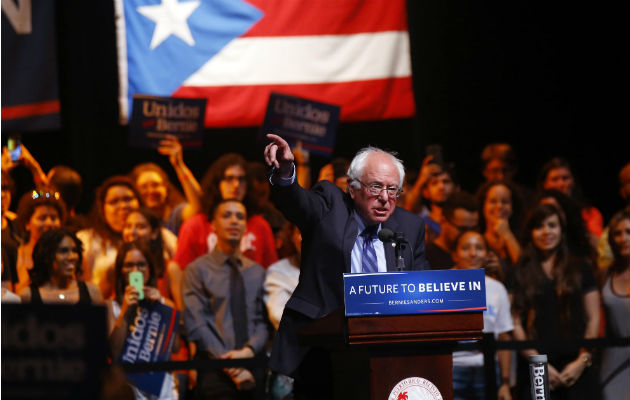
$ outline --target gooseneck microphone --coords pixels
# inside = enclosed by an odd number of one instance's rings
[[[402,232],[397,232],[395,233],[391,230],[387,228],[381,228],[378,234],[378,238],[384,243],[389,243],[391,242],[395,250],[396,266],[399,272],[405,270],[404,258],[402,257],[401,250],[404,249],[404,245],[408,243],[404,236]]]

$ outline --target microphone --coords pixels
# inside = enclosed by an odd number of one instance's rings
[[[378,237],[382,242],[386,243],[393,242],[391,246],[394,246],[395,250],[396,265],[398,270],[401,271],[405,269],[404,260],[400,251],[403,247],[404,249],[403,243],[408,243],[404,237],[403,233],[401,232],[394,233],[393,231],[387,228],[381,228],[378,233]]]
[[[394,232],[391,230],[387,228],[382,228],[378,233],[378,239],[385,243],[391,242],[394,238]]]

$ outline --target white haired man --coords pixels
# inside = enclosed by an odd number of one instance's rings
[[[272,141],[265,149],[265,161],[274,168],[271,176],[273,201],[286,218],[297,225],[303,236],[299,284],[286,305],[273,348],[270,365],[274,370],[296,378],[295,387],[297,398],[328,398],[332,393],[332,381],[330,361],[325,352],[300,345],[297,336],[299,329],[314,320],[327,315],[343,306],[343,273],[396,271],[394,249],[379,242],[377,232],[383,228],[402,233],[410,244],[410,251],[403,252],[406,268],[416,270],[429,268],[424,253],[424,224],[420,217],[396,207],[396,199],[400,193],[404,176],[404,168],[401,161],[392,154],[377,148],[369,147],[359,151],[352,161],[348,171],[348,193],[344,192],[332,183],[321,181],[309,191],[300,187],[295,180],[294,158],[286,141],[275,135],[266,135]]]

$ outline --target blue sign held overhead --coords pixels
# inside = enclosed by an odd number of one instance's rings
[[[425,313],[470,312],[482,311],[486,309],[485,282],[485,274],[483,269],[465,269],[461,270],[438,270],[360,274],[344,274],[345,316],[401,315]]]
[[[263,123],[262,132],[275,134],[283,137],[293,148],[297,141],[301,141],[305,150],[325,156],[330,156],[333,151],[339,117],[341,108],[338,106],[287,95],[272,92],[269,97],[265,118]]]
[[[205,113],[207,99],[176,98],[141,95],[137,95],[133,98],[134,104],[132,117],[130,123],[130,129],[129,144],[136,147],[157,148],[160,141],[168,134],[176,136],[184,148],[198,147],[202,146]]]

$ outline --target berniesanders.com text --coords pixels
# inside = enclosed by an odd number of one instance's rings
[[[431,304],[440,304],[444,303],[444,299],[407,299],[405,300],[389,300],[388,306],[389,305],[410,305]]]

